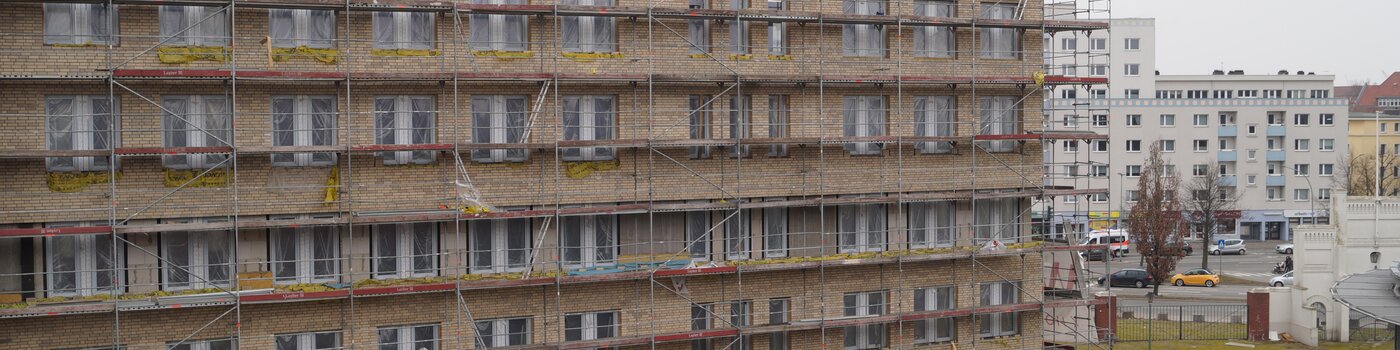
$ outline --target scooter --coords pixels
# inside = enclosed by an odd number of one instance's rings
[[[1285,273],[1289,271],[1286,266],[1285,263],[1281,262],[1277,263],[1275,267],[1273,268],[1272,272],[1277,275]]]

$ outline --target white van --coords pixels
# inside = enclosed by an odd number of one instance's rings
[[[1116,229],[1108,230],[1095,230],[1088,233],[1079,243],[1081,245],[1095,245],[1104,244],[1108,245],[1110,251],[1113,256],[1126,256],[1130,251],[1128,236],[1126,230]]]

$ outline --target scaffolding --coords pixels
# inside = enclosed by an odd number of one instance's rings
[[[353,335],[360,299],[411,296],[443,304],[444,320],[432,338],[439,348],[474,348],[488,344],[472,311],[484,307],[473,298],[504,288],[536,288],[554,295],[528,323],[544,331],[527,336],[531,348],[661,347],[683,342],[711,342],[728,350],[772,333],[817,331],[824,346],[845,327],[877,326],[898,340],[926,321],[1036,311],[1045,316],[1043,344],[1026,343],[1029,337],[950,340],[959,345],[1025,348],[1070,344],[1098,346],[1100,330],[1084,327],[1085,311],[1104,302],[1064,290],[1083,290],[1077,251],[1106,248],[1073,244],[1076,239],[1043,240],[1046,229],[1028,226],[1026,199],[1107,195],[1101,188],[1047,186],[1045,166],[1060,165],[1039,152],[1046,143],[1106,140],[1108,136],[1080,130],[1057,130],[1047,119],[1035,130],[1019,112],[1011,130],[996,129],[1004,116],[977,106],[979,93],[1013,97],[1020,112],[1054,86],[1103,85],[1107,79],[1056,74],[1035,59],[1037,50],[1018,49],[1013,60],[985,59],[959,36],[951,59],[913,59],[897,38],[874,59],[841,56],[828,40],[847,26],[876,26],[903,38],[922,28],[954,28],[966,37],[985,29],[1015,31],[1021,43],[1033,42],[1027,34],[1107,31],[1108,0],[1020,1],[1011,20],[965,14],[974,4],[957,2],[957,17],[914,16],[914,2],[888,1],[889,14],[837,14],[834,1],[789,1],[767,8],[716,9],[650,1],[644,6],[472,3],[405,0],[312,0],[180,1],[106,0],[104,4],[112,24],[126,11],[176,5],[203,6],[208,10],[174,33],[175,37],[219,16],[228,16],[227,44],[212,52],[185,47],[166,51],[172,36],[117,35],[80,64],[19,65],[4,71],[0,84],[44,87],[99,86],[113,106],[136,105],[138,110],[107,111],[128,120],[161,120],[161,127],[108,128],[106,149],[52,150],[32,144],[0,150],[0,162],[24,169],[65,157],[107,158],[106,168],[48,176],[50,186],[12,193],[13,199],[40,198],[101,205],[55,209],[0,209],[5,223],[49,222],[54,214],[84,219],[72,226],[0,226],[0,238],[108,237],[112,252],[143,256],[153,266],[79,270],[72,273],[108,274],[113,287],[49,302],[35,300],[0,309],[0,320],[91,314],[111,318],[113,348],[138,349],[181,345],[219,328],[238,346],[278,341],[243,336],[244,306],[339,299],[348,310],[334,348],[370,347],[382,341]],[[244,231],[330,228],[348,248],[367,236],[362,228],[416,223],[451,227],[430,252],[407,254],[434,262],[434,274],[382,280],[370,267],[378,258],[347,255],[325,260],[337,266],[332,283],[279,284],[274,276],[241,274],[243,264],[285,264],[279,257],[250,262],[239,255]],[[1016,285],[1014,303],[844,316],[826,301],[828,273],[848,278],[852,267],[896,274],[890,283],[881,278],[885,310],[911,310],[907,296],[926,288],[903,281],[947,269],[974,287],[991,280],[1043,285],[1045,292]],[[887,213],[943,201],[976,214],[1005,199],[1015,203],[1010,218],[945,227],[951,237],[898,250],[890,240],[849,244],[833,226],[842,207],[878,206]],[[274,85],[333,96],[333,142],[314,145],[276,145],[277,126],[239,124],[240,120],[277,118],[277,112],[242,110]],[[628,280],[646,285],[635,306],[613,311],[647,324],[615,326],[612,338],[567,341],[563,291]],[[972,97],[956,103],[943,135],[922,135],[919,123],[886,118],[883,132],[838,136],[841,96],[879,90],[882,114],[905,116],[915,94],[941,93]],[[240,35],[241,17],[266,9],[335,10],[336,43],[331,51],[273,49],[270,36]],[[755,58],[760,45],[744,42],[742,52],[718,55],[720,45],[694,40],[682,26],[698,22],[729,24],[747,33],[751,24],[815,27],[815,39],[794,36],[781,53]],[[208,266],[172,262],[149,241],[132,242],[132,234],[211,231],[230,234],[228,277],[211,279]],[[379,95],[435,96],[427,113],[434,118],[436,134],[412,144],[378,142],[382,131],[354,120],[379,120]],[[751,320],[758,310],[745,295],[744,274],[803,270],[803,296],[788,299],[787,314],[813,317],[759,325]],[[130,344],[123,338],[125,312],[203,308],[213,317],[173,344]],[[428,51],[374,49],[367,30],[371,12],[431,13],[437,33]],[[520,253],[526,263],[478,264],[469,224],[528,218],[528,247]],[[572,246],[547,241],[568,220],[599,215],[633,215],[629,220],[609,219],[614,230],[628,224],[647,237],[603,243],[612,253],[571,253]],[[545,24],[528,24],[531,52],[474,49],[468,29],[471,16],[525,15]],[[646,33],[644,38],[618,38],[610,54],[572,53],[553,37],[571,15],[614,19],[617,33]],[[757,236],[743,228],[737,243],[728,234],[732,221],[748,222],[776,207],[805,225],[780,234],[786,253],[781,257],[750,248]],[[612,125],[594,131],[611,137],[570,137],[566,98],[597,93],[613,96]],[[222,96],[229,127],[221,129],[153,95]],[[477,139],[476,115],[492,116],[523,113],[519,137]],[[527,111],[479,112],[468,90],[525,97]],[[122,186],[123,169],[163,166],[165,190]],[[723,302],[699,301],[687,292],[688,280],[715,280],[738,291]],[[168,291],[169,277],[155,278],[145,294],[124,275],[169,273],[184,274],[188,289]],[[178,147],[149,146],[173,129],[165,123],[184,124],[176,131],[205,139]],[[293,153],[300,168],[238,167]],[[677,214],[707,224],[691,232],[662,232]],[[376,170],[388,159],[408,158],[403,177],[387,178]],[[785,97],[768,108],[754,108],[750,88]],[[48,137],[45,128],[1,131],[17,141]],[[769,113],[768,137],[755,137],[756,115]],[[1019,277],[986,264],[1019,260]],[[569,264],[568,254],[611,255],[588,263]],[[678,88],[698,97],[689,107],[672,99]],[[40,41],[44,34],[5,33],[19,43]],[[661,309],[658,299],[684,299],[686,309]],[[688,312],[695,316],[680,325],[655,320]],[[47,271],[6,274],[2,277],[47,279]],[[386,201],[384,191],[415,195],[413,200]],[[53,289],[35,286],[24,293],[53,297]],[[874,150],[880,157],[846,157],[844,153]],[[888,225],[871,232],[892,238],[898,229]],[[760,148],[792,164],[764,161]],[[30,113],[3,116],[17,120],[47,117]],[[396,127],[411,139],[421,126]],[[952,157],[937,165],[914,157]],[[909,174],[942,173],[940,181]],[[331,155],[330,163],[316,163],[317,154]],[[800,123],[787,118],[816,114]]]

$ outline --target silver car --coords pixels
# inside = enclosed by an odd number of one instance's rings
[[[1218,244],[1210,246],[1208,253],[1213,255],[1230,254],[1235,254],[1242,255],[1246,254],[1246,249],[1245,242],[1241,239],[1225,239],[1224,242],[1223,247]]]
[[[1288,272],[1282,275],[1271,278],[1268,285],[1275,287],[1281,287],[1288,286],[1293,284],[1293,270]]]
[[[1291,243],[1278,244],[1275,249],[1277,253],[1282,254],[1293,254],[1293,244]]]

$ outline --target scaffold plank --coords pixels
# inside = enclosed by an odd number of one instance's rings
[[[96,234],[107,234],[113,231],[111,226],[76,226],[72,227],[25,228],[0,229],[0,237],[31,237],[67,235]]]
[[[217,146],[219,147],[122,147],[114,149],[114,153],[120,156],[156,156],[168,155],[201,154],[228,153],[234,152],[232,147]]]
[[[110,156],[111,150],[0,150],[0,158],[36,158],[59,157],[95,157]]]
[[[393,151],[442,151],[455,149],[453,144],[378,144],[374,145],[367,145],[351,146],[352,151],[384,152]]]

